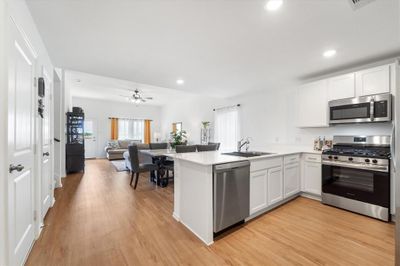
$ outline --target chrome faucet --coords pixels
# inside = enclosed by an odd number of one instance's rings
[[[246,145],[246,151],[248,151],[249,146],[250,142],[248,137],[244,142],[244,139],[240,139],[242,140],[238,141],[237,146],[237,152],[241,152],[241,148],[245,145]]]

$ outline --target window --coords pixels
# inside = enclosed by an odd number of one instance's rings
[[[143,143],[144,137],[144,120],[134,119],[118,119],[118,139],[122,140],[126,139],[135,140],[139,140]]]
[[[239,111],[237,107],[231,107],[227,108],[220,109],[215,111],[215,142],[221,142],[220,150],[225,151],[232,151],[236,150],[237,142],[240,138],[239,129]]]

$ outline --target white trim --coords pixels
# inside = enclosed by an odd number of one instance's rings
[[[208,246],[212,245],[215,242],[213,241],[207,241],[204,239],[193,230],[189,227],[191,226],[189,226],[182,221],[179,221],[195,235],[204,243]]]
[[[299,195],[302,197],[308,198],[313,200],[320,201],[321,201],[321,196],[312,194],[305,192],[303,192]]]
[[[4,177],[8,177],[7,162],[6,158],[8,158],[7,151],[8,144],[7,143],[7,128],[8,120],[7,116],[8,110],[8,89],[0,89],[0,146],[5,148],[0,149],[0,176]],[[6,265],[7,263],[8,250],[7,245],[8,241],[7,232],[7,203],[8,195],[7,191],[8,183],[8,178],[0,178],[0,235],[3,237],[0,237],[0,265]],[[7,10],[6,1],[0,1],[0,58],[4,58],[6,60],[0,60],[0,88],[8,88],[7,83],[7,61],[6,57],[7,31],[8,20],[7,19]]]

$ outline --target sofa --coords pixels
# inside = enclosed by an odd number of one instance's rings
[[[143,144],[142,145],[141,140],[132,140],[126,139],[128,140],[112,140],[108,142],[106,148],[105,146],[105,151],[108,159],[111,160],[124,160],[124,155],[123,157],[124,152],[128,151],[128,146],[132,144],[137,144],[140,148],[145,149],[149,149],[149,144]]]

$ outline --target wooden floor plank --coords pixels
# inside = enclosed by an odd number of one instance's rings
[[[217,239],[214,245],[207,247],[182,225],[172,218],[173,200],[173,184],[165,188],[159,188],[150,183],[147,175],[142,175],[136,191],[129,185],[130,177],[127,172],[116,172],[113,166],[106,160],[91,160],[86,163],[86,173],[69,175],[63,182],[63,188],[56,190],[56,203],[45,218],[45,227],[40,238],[36,241],[26,265],[213,265],[394,265],[394,225],[321,204],[316,201],[304,198],[298,198],[262,216],[247,223],[233,232]]]

